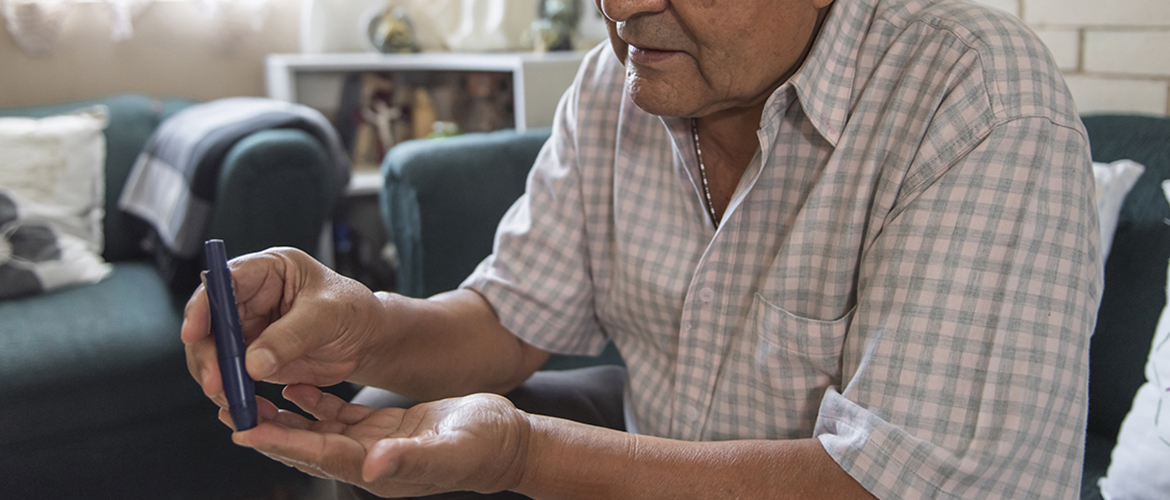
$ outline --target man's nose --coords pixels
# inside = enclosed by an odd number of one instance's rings
[[[605,17],[614,22],[624,22],[631,17],[638,14],[662,12],[673,0],[599,0],[602,12]]]

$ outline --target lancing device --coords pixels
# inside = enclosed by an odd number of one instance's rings
[[[229,404],[229,411],[237,431],[251,429],[257,425],[257,411],[254,384],[245,367],[245,348],[241,323],[234,294],[230,272],[227,266],[226,251],[222,240],[213,239],[205,242],[205,249],[208,271],[206,278],[206,288],[210,309],[211,324],[225,396]]]

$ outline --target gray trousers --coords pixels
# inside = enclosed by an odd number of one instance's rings
[[[624,431],[623,394],[626,377],[626,369],[615,366],[601,366],[565,371],[539,371],[520,387],[505,396],[518,408],[529,413],[567,419],[591,425]],[[374,388],[365,388],[354,398],[352,402],[378,408],[410,408],[415,402],[394,393]],[[526,496],[510,492],[503,492],[487,495],[470,492],[456,492],[417,498],[429,500],[529,500]],[[336,500],[363,500],[379,498],[361,488],[335,481],[334,488]]]

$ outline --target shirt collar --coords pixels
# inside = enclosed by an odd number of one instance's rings
[[[762,121],[767,122],[772,117],[783,114],[791,100],[786,94],[794,89],[805,113],[820,135],[835,147],[847,122],[852,104],[852,95],[856,73],[856,64],[863,40],[872,22],[878,0],[836,0],[832,5],[823,26],[801,68],[772,94],[766,102]],[[667,128],[679,149],[691,143],[690,118],[661,116],[661,120]],[[762,123],[761,128],[768,136],[775,128]]]
[[[836,0],[833,5],[803,65],[789,81],[810,121],[821,135],[836,147],[849,116],[856,73],[856,64],[864,37],[871,24],[878,0]],[[768,116],[783,111],[765,108],[764,115]],[[774,95],[767,106],[783,101]]]

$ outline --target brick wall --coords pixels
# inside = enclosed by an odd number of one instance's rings
[[[975,0],[1019,16],[1034,30],[1047,45],[1064,72],[1068,84],[1082,113],[1107,112],[1127,112],[1170,116],[1170,0]]]

